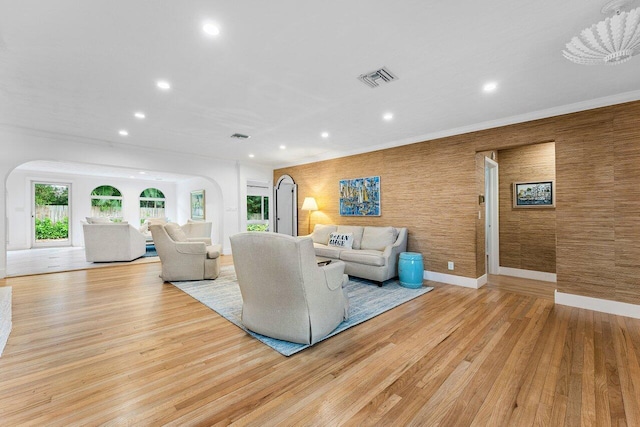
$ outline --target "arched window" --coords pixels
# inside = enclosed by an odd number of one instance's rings
[[[116,188],[109,185],[104,185],[95,188],[91,193],[91,216],[96,217],[106,217],[117,220],[122,220],[122,193]]]
[[[158,188],[147,188],[140,193],[140,220],[142,224],[147,218],[165,218],[165,196]]]

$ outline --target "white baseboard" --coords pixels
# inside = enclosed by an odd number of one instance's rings
[[[580,308],[616,315],[640,319],[640,305],[626,303],[571,294],[560,292],[556,290],[555,293],[555,303],[557,304]]]
[[[0,279],[5,278],[6,278],[6,269],[2,268],[1,270],[0,268]]]
[[[499,274],[502,275],[517,277],[528,279],[544,281],[556,283],[557,281],[557,275],[554,273],[542,272],[538,271],[519,269],[499,266]]]
[[[640,319],[640,305],[626,303],[571,294],[559,292],[555,289],[555,303],[557,304],[580,308],[622,316]],[[487,276],[486,274],[476,279],[471,278],[429,271],[424,271],[423,278],[427,280],[470,288],[477,289],[487,283]],[[504,267],[501,267],[500,273],[507,275],[545,281],[556,282],[556,275],[551,273],[538,272],[527,270],[523,270],[506,268],[508,272],[503,272]]]
[[[423,271],[423,277],[424,279],[438,282],[470,288],[477,289],[486,283],[486,277],[484,283],[481,283],[481,278],[477,279],[447,274],[429,271]]]
[[[477,280],[477,288],[479,288],[485,285],[488,281],[488,276],[489,275],[485,274],[475,280]]]

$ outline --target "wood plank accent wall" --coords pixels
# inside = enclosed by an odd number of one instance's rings
[[[640,101],[628,103],[439,139],[352,156],[274,170],[274,181],[283,174],[288,174],[297,182],[300,206],[305,196],[315,196],[322,211],[313,213],[313,223],[365,224],[407,226],[409,230],[409,250],[423,253],[426,270],[477,278],[477,224],[478,206],[476,152],[555,141],[557,202],[556,209],[557,238],[556,257],[557,289],[563,292],[636,304],[640,304],[640,137]],[[338,180],[372,175],[381,175],[382,216],[365,218],[342,217],[338,216]],[[300,214],[300,230],[306,230],[307,214]],[[457,263],[454,272],[446,270],[449,259]]]
[[[513,208],[513,182],[555,180],[555,142],[549,142],[502,150],[498,151],[499,167],[499,177],[500,265],[506,267],[552,273],[556,273],[556,213],[554,208]]]
[[[298,209],[306,196],[316,197],[320,210],[312,213],[312,229],[314,224],[372,225],[408,227],[408,251],[423,253],[425,270],[447,272],[447,261],[455,261],[454,274],[469,277],[475,277],[476,252],[475,221],[477,201],[475,182],[475,153],[471,145],[459,138],[455,141],[436,140],[358,155],[276,170],[274,176],[276,181],[282,174],[289,174],[298,186]],[[364,177],[380,175],[381,189],[381,217],[351,217],[339,215],[338,185],[341,179]],[[299,234],[306,234],[308,217],[306,212],[299,211]]]
[[[615,260],[616,300],[631,302],[640,300],[640,142],[639,138],[640,118],[640,108],[625,110],[615,115],[613,124],[614,142],[614,216],[615,224],[614,232],[615,240],[614,246]]]

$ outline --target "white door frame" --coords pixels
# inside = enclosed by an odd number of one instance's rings
[[[486,157],[485,158],[485,192],[486,198],[485,211],[485,254],[488,261],[486,267],[487,274],[500,274],[499,247],[499,184],[498,163]]]

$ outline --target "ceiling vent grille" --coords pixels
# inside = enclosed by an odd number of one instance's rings
[[[233,133],[235,134],[231,135],[231,138],[242,139],[247,139],[251,137],[248,135],[237,133]]]
[[[378,87],[380,83],[389,83],[398,79],[392,72],[385,67],[379,69],[359,76],[358,79],[368,86],[372,88]]]

